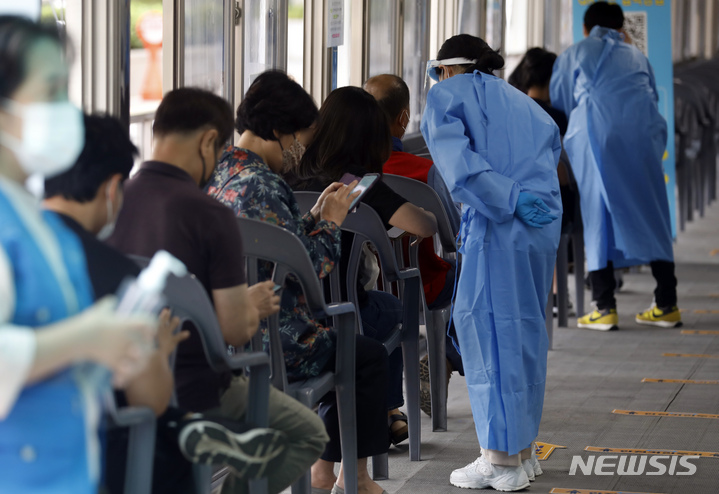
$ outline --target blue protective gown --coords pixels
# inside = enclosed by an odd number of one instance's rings
[[[647,263],[654,260],[673,261],[672,240],[668,200],[662,164],[667,138],[667,126],[657,107],[658,98],[653,71],[646,57],[635,47],[623,42],[622,35],[614,30],[595,26],[588,37],[568,49],[556,60],[550,87],[552,105],[569,115],[569,124],[564,143],[579,189],[588,267],[590,271],[602,269],[611,260],[616,268]]]
[[[545,309],[551,284],[562,222],[557,220],[541,229],[526,226],[514,214],[519,191],[527,191],[543,199],[554,215],[561,216],[562,209],[556,168],[561,147],[558,128],[549,115],[530,98],[500,79],[476,71],[472,74],[457,75],[437,84],[429,91],[421,128],[431,154],[455,201],[464,203],[460,233],[462,264],[453,313],[479,444],[485,448],[515,454],[528,447],[537,436],[543,407],[548,339],[545,327]]]
[[[96,494],[98,485],[100,447],[98,435],[99,404],[94,389],[88,387],[78,365],[58,372],[24,388],[7,416],[0,420],[0,494]],[[0,323],[32,330],[63,320],[80,312],[92,303],[93,296],[82,246],[79,240],[54,213],[40,211],[18,186],[0,177],[0,252],[12,268],[15,305],[11,319]]]

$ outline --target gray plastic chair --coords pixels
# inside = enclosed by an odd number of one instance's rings
[[[430,381],[432,416],[432,431],[447,431],[447,389],[446,344],[447,325],[449,321],[451,309],[451,302],[440,308],[430,311],[427,306],[423,289],[421,293],[420,299],[427,330],[427,345],[430,374]],[[382,180],[396,192],[413,204],[433,213],[437,219],[438,227],[437,237],[442,248],[442,255],[456,253],[456,231],[438,194],[427,184],[407,177],[385,174]],[[415,247],[410,249],[410,266],[419,267],[418,251]]]
[[[152,409],[145,407],[127,407],[117,408],[113,392],[109,391],[104,397],[106,412],[109,422],[109,428],[129,428],[129,434],[125,473],[124,494],[152,494],[153,464],[155,448],[156,428],[156,416]]]
[[[356,212],[348,215],[341,229],[356,234],[351,253],[347,276],[348,298],[357,305],[356,283],[363,243],[368,242],[372,243],[378,251],[383,274],[390,282],[404,282],[403,291],[406,298],[403,302],[403,325],[394,330],[383,343],[389,354],[401,344],[404,357],[407,398],[410,456],[411,461],[420,461],[420,444],[419,373],[419,295],[422,288],[418,269],[412,268],[400,270],[383,224],[376,212],[370,207],[360,204]],[[388,479],[388,454],[373,457],[373,479],[378,480]],[[319,197],[319,193],[302,191],[294,193],[301,211],[309,211]],[[361,316],[357,313],[357,332],[361,332]],[[332,295],[334,301],[338,288],[333,286]]]
[[[215,311],[204,287],[192,273],[182,277],[169,276],[164,293],[168,305],[172,308],[173,314],[181,320],[181,326],[190,321],[197,330],[203,345],[205,356],[210,367],[216,372],[230,372],[247,368],[250,372],[249,377],[250,381],[247,401],[248,405],[245,419],[246,423],[259,427],[269,427],[269,417],[270,359],[264,352],[242,352],[231,354],[223,337]],[[197,494],[208,494],[223,481],[225,476],[229,474],[229,469],[225,468],[213,470],[212,466],[195,464],[193,470]],[[252,493],[262,494],[267,492],[267,479],[250,480],[250,489]],[[136,256],[131,256],[142,268],[148,264],[148,259]]]
[[[357,434],[355,398],[355,340],[356,316],[355,305],[349,302],[340,302],[327,305],[320,281],[303,244],[295,235],[284,229],[262,221],[240,218],[239,224],[243,240],[244,253],[248,263],[248,277],[251,283],[257,281],[258,264],[261,260],[274,263],[273,281],[282,286],[291,273],[301,284],[307,305],[316,319],[332,319],[337,341],[335,372],[327,372],[315,377],[296,382],[287,382],[284,354],[279,333],[279,314],[272,315],[268,322],[273,385],[311,409],[323,396],[334,389],[336,393],[340,426],[340,436],[345,478],[345,493],[357,494]],[[309,472],[291,487],[294,494],[309,494],[311,490],[311,478]]]

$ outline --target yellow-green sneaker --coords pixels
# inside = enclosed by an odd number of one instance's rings
[[[578,319],[577,326],[580,328],[584,328],[603,331],[618,330],[618,317],[616,309],[612,308],[613,309],[596,310]]]
[[[642,313],[636,315],[635,320],[638,324],[656,326],[666,328],[672,328],[682,326],[681,315],[677,306],[674,306],[666,308],[660,308],[653,304],[651,307]]]

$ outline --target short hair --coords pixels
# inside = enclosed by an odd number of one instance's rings
[[[252,83],[237,110],[235,128],[241,135],[246,129],[265,140],[277,140],[273,131],[286,135],[308,128],[317,120],[319,112],[313,99],[302,87],[285,73],[277,70],[270,70],[259,75]]]
[[[554,65],[557,55],[542,48],[536,47],[527,51],[513,72],[508,78],[508,83],[526,94],[531,87],[546,87],[550,83]]]
[[[35,22],[25,17],[11,16],[0,16],[0,98],[10,98],[27,77],[27,60],[29,53],[35,44],[42,40],[48,40],[57,43],[60,47],[62,44],[57,27],[53,24],[44,24]]]
[[[596,26],[618,30],[622,28],[624,23],[624,15],[621,6],[617,4],[610,4],[605,1],[601,1],[592,4],[586,11],[584,15],[584,25],[588,32]]]
[[[73,167],[64,173],[45,180],[45,198],[61,196],[66,199],[82,203],[90,201],[96,197],[101,185],[111,177],[118,174],[122,176],[123,181],[128,178],[138,151],[130,139],[127,130],[117,118],[106,115],[84,115],[85,144],[82,152]]]
[[[162,137],[172,134],[189,134],[208,127],[218,131],[218,145],[221,146],[232,138],[233,128],[233,118],[231,105],[227,101],[213,93],[204,89],[189,87],[183,87],[171,91],[166,94],[157,109],[153,126],[153,131],[156,136]]]
[[[442,45],[437,56],[437,60],[444,60],[454,58],[464,58],[478,61],[473,64],[464,64],[459,66],[463,67],[465,72],[473,72],[476,70],[493,76],[494,71],[503,68],[505,62],[499,51],[493,49],[481,38],[467,34],[459,34],[447,39]]]
[[[394,122],[401,112],[410,106],[410,94],[408,86],[401,77],[391,74],[386,74],[381,77],[386,77],[391,78],[392,83],[387,86],[381,98],[377,98],[377,101],[389,119],[390,123]]]

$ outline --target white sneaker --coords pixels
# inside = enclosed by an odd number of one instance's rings
[[[517,491],[529,487],[530,483],[527,474],[522,466],[512,467],[496,465],[491,464],[486,458],[480,456],[477,460],[462,468],[453,471],[450,477],[450,483],[457,487],[463,488],[482,489],[491,487],[499,491]]]
[[[522,466],[530,482],[531,482],[535,481],[535,477],[534,466],[531,459],[527,459],[522,461]]]

